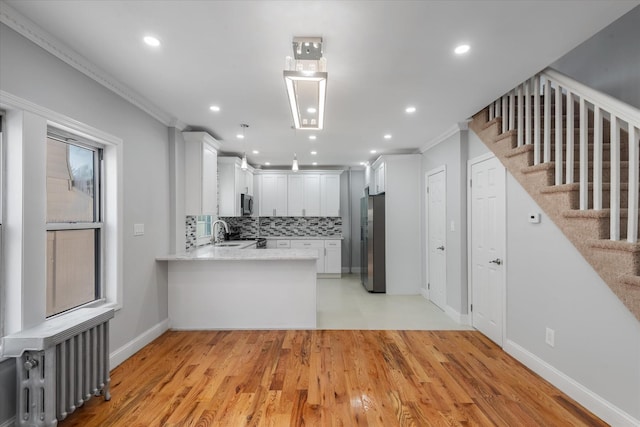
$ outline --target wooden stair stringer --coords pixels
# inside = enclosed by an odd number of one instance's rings
[[[565,214],[571,207],[568,201],[548,196],[543,190],[547,188],[547,194],[552,187],[545,183],[546,179],[530,179],[531,169],[524,166],[532,157],[532,150],[530,146],[514,148],[515,143],[510,144],[504,140],[511,138],[515,142],[516,134],[513,130],[506,135],[501,133],[501,118],[496,118],[488,122],[488,110],[487,108],[474,115],[468,127],[475,132],[483,142],[496,156],[510,173],[536,202],[550,219],[554,222],[614,293],[640,322],[640,266],[636,265],[632,267],[635,271],[623,271],[611,267],[611,261],[620,252],[620,248],[603,245],[594,244],[599,236],[590,236],[586,239],[574,222],[575,218]],[[545,170],[545,166],[539,166],[541,171]],[[625,261],[627,265],[634,261]]]

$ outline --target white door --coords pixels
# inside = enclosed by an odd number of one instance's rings
[[[444,310],[446,305],[446,169],[442,167],[426,173],[427,199],[427,231],[428,253],[427,265],[428,267],[429,299],[434,303]]]
[[[471,293],[470,297],[472,322],[473,327],[477,329],[502,347],[503,337],[505,287],[505,273],[504,269],[506,224],[505,219],[505,169],[498,159],[493,157],[470,161],[470,195],[471,273]]]

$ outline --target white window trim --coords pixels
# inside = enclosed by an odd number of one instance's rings
[[[113,135],[26,100],[4,91],[0,90],[0,107],[8,111],[22,111],[32,113],[43,118],[42,131],[46,135],[46,128],[53,127],[61,129],[104,146],[103,152],[104,166],[103,191],[104,203],[104,299],[96,301],[92,305],[106,307],[120,310],[123,305],[123,173],[123,140]],[[43,322],[46,318],[45,312],[37,315]],[[30,308],[22,306],[20,310],[22,314]],[[28,285],[20,281],[21,291]],[[8,131],[10,127],[7,119],[5,123]],[[10,249],[5,239],[5,249]],[[22,324],[22,329],[26,326],[32,326]],[[5,139],[11,138],[8,134]],[[16,331],[6,331],[8,333]]]

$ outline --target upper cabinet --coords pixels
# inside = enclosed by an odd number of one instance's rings
[[[260,192],[259,196],[260,216],[287,216],[287,196],[288,182],[287,175],[283,173],[271,173],[260,176]]]
[[[300,171],[296,172],[286,171],[256,171],[260,188],[257,195],[260,205],[260,216],[340,216],[340,175],[342,171]]]
[[[182,132],[185,143],[185,215],[217,215],[217,154],[221,144],[208,134],[204,132]]]
[[[241,160],[236,157],[218,157],[218,166],[219,216],[224,217],[241,216],[240,201],[241,194],[246,194],[253,195],[253,167],[246,170],[241,170]]]
[[[335,217],[340,216],[340,174],[325,174],[321,175],[320,186],[320,216]]]
[[[288,177],[288,216],[320,216],[320,174],[290,174]]]

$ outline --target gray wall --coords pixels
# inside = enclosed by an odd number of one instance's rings
[[[608,94],[640,109],[640,5],[629,12],[552,64],[550,66],[593,88]]]
[[[421,196],[422,206],[426,206],[426,175],[430,170],[446,165],[446,265],[446,302],[449,307],[459,314],[467,314],[467,282],[466,187],[467,131],[460,131],[433,147],[424,152],[422,156],[422,192]],[[426,223],[426,209],[425,207],[421,220],[423,224],[422,253],[427,254]],[[423,267],[423,287],[425,287],[428,280],[428,268],[425,254]],[[452,221],[454,225],[454,231],[450,230]]]
[[[527,218],[529,212],[543,212],[515,179],[507,173],[507,339],[515,343],[636,418],[640,420],[640,323],[613,293],[556,226],[543,214],[541,224],[529,224]],[[555,348],[545,345],[545,331],[547,327],[555,329]]]
[[[115,136],[123,139],[123,231],[123,308],[117,312],[111,324],[111,352],[124,345],[167,318],[167,289],[166,264],[156,263],[155,257],[169,252],[169,160],[167,127],[86,76],[72,68],[0,23],[0,89]],[[0,367],[0,424],[12,416],[15,405],[8,404],[5,408],[5,396],[14,396],[16,389],[4,362]],[[133,237],[133,223],[145,223],[145,236]]]

